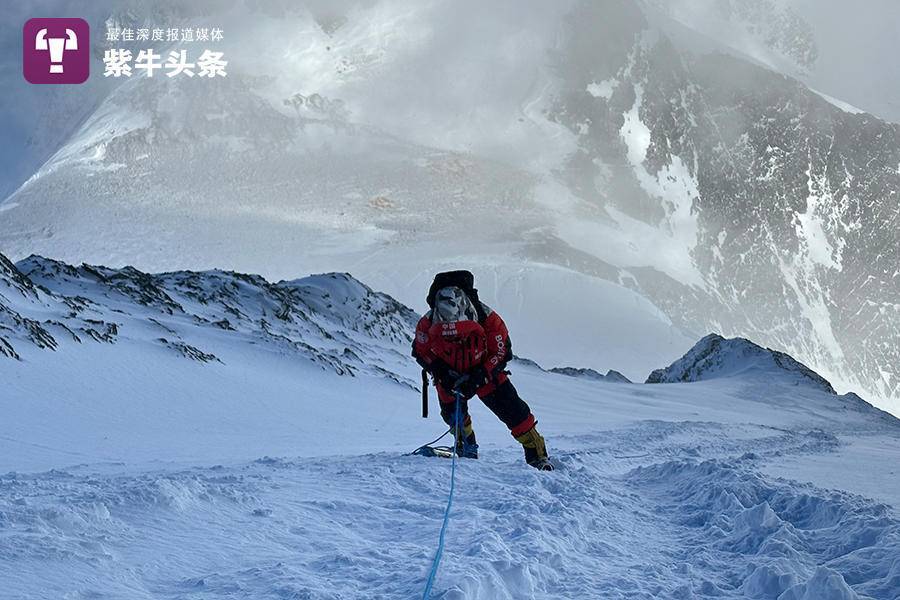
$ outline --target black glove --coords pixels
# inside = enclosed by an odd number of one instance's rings
[[[460,376],[457,372],[453,371],[446,363],[439,359],[436,359],[429,364],[427,369],[441,387],[446,390],[452,390],[456,384]]]
[[[464,398],[468,398],[474,396],[478,390],[489,382],[489,377],[486,369],[482,366],[478,366],[458,379],[452,389],[458,391]]]
[[[468,372],[462,374],[452,369],[443,361],[436,359],[429,366],[428,370],[443,389],[451,393],[458,392],[465,398],[473,397],[477,390],[491,381],[490,375],[483,366],[479,366]]]

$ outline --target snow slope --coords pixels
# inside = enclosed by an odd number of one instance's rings
[[[417,368],[407,353],[414,312],[346,275],[326,275],[272,284],[259,277],[226,272],[148,274],[61,263],[34,256],[15,265],[0,259],[0,307],[19,318],[0,322],[0,334],[20,358],[0,357],[0,574],[5,598],[420,598],[436,542],[448,486],[450,462],[403,455],[444,429],[434,418],[423,422],[418,413]],[[680,383],[610,384],[572,370],[554,374],[525,359],[512,364],[513,380],[531,404],[560,469],[551,474],[530,470],[505,428],[477,401],[471,406],[483,458],[460,463],[453,511],[435,598],[896,598],[900,595],[899,422],[851,394],[839,396],[793,369],[793,360],[746,342],[710,336],[676,364],[730,365],[727,369],[678,370]],[[52,337],[55,346],[31,338],[36,326]]]

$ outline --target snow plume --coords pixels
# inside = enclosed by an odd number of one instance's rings
[[[807,73],[814,67],[819,55],[818,40],[814,30],[807,21],[790,6],[790,0],[644,0],[650,5],[682,24],[706,34],[724,46],[776,69],[785,69],[797,74]]]

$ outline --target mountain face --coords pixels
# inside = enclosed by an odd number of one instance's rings
[[[590,28],[607,11],[589,6],[572,23],[581,25],[572,47],[597,35],[631,37],[627,53],[591,67],[569,69],[568,96],[564,96],[554,114],[573,131],[580,131],[583,154],[574,156],[568,167],[589,184],[582,192],[586,199],[592,198],[683,238],[686,262],[698,269],[700,284],[688,286],[655,272],[638,272],[635,284],[686,330],[700,324],[734,333],[743,331],[768,344],[791,351],[844,381],[859,377],[871,391],[885,397],[896,396],[899,379],[891,372],[900,343],[900,276],[896,235],[899,211],[895,199],[900,180],[900,128],[867,115],[845,113],[795,81],[724,54],[686,55],[668,39],[648,34],[642,14],[621,2],[623,19],[607,22],[600,34]]]
[[[133,268],[115,269],[85,265],[77,267],[33,255],[15,266],[0,255],[0,353],[21,361],[21,355],[34,349],[55,350],[62,344],[78,346],[93,343],[136,345],[143,352],[161,351],[204,363],[223,362],[214,350],[222,344],[222,335],[239,343],[262,346],[277,354],[295,356],[340,375],[354,376],[363,372],[415,387],[403,373],[408,359],[406,351],[418,317],[412,311],[384,294],[376,292],[346,274],[329,274],[273,284],[258,276],[219,271],[201,273],[182,271],[151,276]]]
[[[711,16],[744,35],[748,50],[743,53],[691,30],[677,3],[608,0],[554,3],[507,19],[509,6],[470,6],[482,16],[478,35],[449,3],[406,8],[375,2],[325,10],[322,6],[230,9],[221,18],[254,22],[253,46],[228,41],[233,68],[226,80],[205,82],[137,78],[120,84],[32,179],[0,205],[0,248],[17,260],[37,251],[73,262],[134,263],[151,270],[218,265],[283,277],[298,270],[353,269],[407,303],[420,297],[397,280],[427,287],[425,274],[444,266],[493,265],[515,275],[478,284],[490,295],[511,300],[546,294],[546,274],[566,273],[599,289],[614,287],[645,300],[670,325],[666,361],[684,352],[678,345],[707,331],[746,336],[799,358],[842,387],[857,386],[886,407],[900,400],[900,270],[896,192],[900,187],[900,128],[868,115],[847,112],[783,73],[801,73],[817,59],[816,43],[803,20],[777,3],[716,2]],[[630,311],[626,304],[577,306],[574,292],[550,305],[510,318],[514,334],[542,321],[567,330],[566,314],[586,312],[585,340],[563,345],[569,354],[551,362],[589,365],[600,346],[638,355],[649,345],[611,332],[598,314]],[[529,345],[524,353],[546,363],[540,352],[548,343]]]

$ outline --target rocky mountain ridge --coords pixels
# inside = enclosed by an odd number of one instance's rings
[[[15,265],[0,256],[0,351],[17,360],[28,347],[53,350],[64,344],[103,343],[133,343],[162,348],[200,362],[221,361],[214,350],[222,334],[249,344],[261,344],[275,352],[295,354],[339,375],[374,374],[413,386],[397,367],[407,360],[401,349],[409,344],[417,316],[409,309],[386,295],[375,292],[347,274],[333,273],[273,284],[258,276],[223,271],[197,272],[183,271],[153,275],[129,267],[118,269],[87,265],[75,266],[33,255]]]

